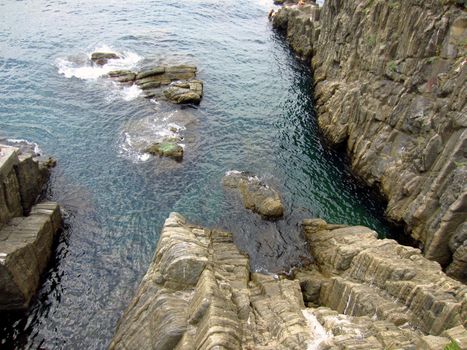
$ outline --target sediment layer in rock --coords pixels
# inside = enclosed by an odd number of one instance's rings
[[[48,178],[48,168],[34,159],[32,154],[21,154],[17,148],[0,145],[0,310],[9,310],[26,308],[39,285],[40,275],[44,271],[51,256],[54,237],[61,227],[61,215],[58,205],[53,202],[44,202],[35,204]]]
[[[135,84],[144,91],[145,96],[149,98],[154,97],[167,100],[177,104],[199,104],[203,95],[203,82],[199,80],[195,79],[197,70],[196,66],[184,65],[176,66],[161,66],[151,67],[138,72],[126,70],[114,71],[109,72],[108,76],[114,80],[122,84],[131,85]]]
[[[293,278],[249,272],[248,258],[239,252],[234,244],[231,233],[189,225],[180,214],[172,213],[165,223],[154,258],[131,303],[118,324],[110,349],[303,349],[307,347],[325,349],[386,349],[392,347],[400,349],[415,349],[417,345],[436,339],[435,344],[446,344],[455,338],[460,343],[467,335],[464,326],[467,301],[465,286],[445,275],[438,264],[425,259],[418,250],[401,246],[390,240],[377,240],[373,231],[363,227],[347,227],[328,224],[321,220],[307,220],[304,226],[313,251],[319,251],[315,265],[298,270]],[[444,349],[440,345],[431,349]]]
[[[274,26],[285,31],[292,48],[305,59],[310,59],[314,73],[316,105],[320,127],[333,143],[346,143],[355,171],[371,185],[379,186],[389,201],[386,214],[394,220],[405,224],[412,237],[421,242],[425,256],[442,264],[450,275],[460,280],[467,281],[467,231],[466,227],[467,207],[467,129],[467,63],[466,51],[467,29],[467,16],[465,10],[454,1],[438,1],[326,0],[322,9],[314,5],[284,7],[272,15]]]

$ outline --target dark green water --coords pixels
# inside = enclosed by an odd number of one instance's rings
[[[367,225],[384,235],[391,231],[383,217],[383,205],[373,193],[361,186],[351,174],[345,155],[326,146],[318,130],[312,105],[311,76],[309,70],[292,55],[283,38],[272,31],[266,17],[272,5],[269,1],[222,1],[196,0],[174,3],[137,0],[127,3],[115,0],[51,1],[5,1],[0,5],[0,136],[38,143],[43,152],[57,157],[59,164],[53,176],[49,196],[59,201],[67,212],[66,229],[57,246],[57,257],[31,310],[16,320],[14,325],[2,327],[0,348],[101,349],[108,345],[118,319],[150,262],[164,220],[171,211],[179,211],[192,222],[231,229],[240,248],[251,255],[253,270],[273,272],[287,271],[309,257],[299,227],[302,218],[321,217],[330,222]],[[103,45],[125,55],[125,66],[136,68],[148,63],[189,63],[199,66],[199,76],[205,83],[205,96],[199,108],[180,109],[135,96],[137,92],[122,90],[99,77],[100,72],[86,65],[86,56]],[[250,170],[281,190],[287,212],[283,220],[269,223],[243,209],[238,198],[222,190],[221,181],[225,171]],[[133,145],[146,142],[175,122],[184,128],[186,142],[185,157],[182,163],[152,158],[145,160]]]

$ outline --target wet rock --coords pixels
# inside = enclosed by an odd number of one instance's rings
[[[242,197],[245,208],[249,209],[267,218],[277,218],[283,216],[284,208],[279,194],[277,191],[261,181],[258,177],[250,173],[246,172],[230,171],[224,176],[223,181],[224,186],[231,188],[238,189]]]
[[[102,65],[100,66],[107,64],[110,59],[118,59],[120,58],[117,54],[108,52],[95,52],[91,54],[91,61],[98,65]]]
[[[121,83],[128,83],[132,82],[136,79],[136,75],[134,72],[127,70],[119,70],[115,71],[108,72],[108,76],[113,79]]]
[[[309,62],[314,73],[315,94],[319,125],[333,144],[345,143],[352,160],[352,168],[370,185],[377,185],[388,199],[387,215],[395,221],[403,223],[414,239],[421,242],[424,247],[423,253],[427,258],[438,261],[452,276],[467,282],[465,275],[459,272],[467,258],[464,251],[450,248],[451,237],[466,221],[467,188],[465,175],[467,132],[463,116],[467,115],[465,100],[465,88],[467,80],[466,50],[467,28],[465,14],[455,5],[455,1],[443,2],[435,1],[423,2],[423,9],[416,0],[397,2],[366,2],[347,0],[326,0],[322,8],[313,5],[281,7],[272,17],[274,27],[285,32],[292,49],[301,57]],[[406,25],[415,21],[417,26]]]
[[[183,155],[184,151],[182,146],[177,143],[181,141],[177,138],[167,138],[161,142],[155,143],[147,148],[147,149],[144,151],[153,155],[158,155],[172,158],[179,161],[183,159]]]
[[[182,82],[174,83],[168,88],[164,92],[165,97],[170,101],[179,104],[191,103],[194,104],[199,104],[201,100],[203,92],[203,86],[201,81],[191,81],[189,82]]]
[[[52,202],[35,203],[48,178],[48,168],[41,162],[34,158],[35,154],[21,153],[19,149],[12,147],[0,145],[0,310],[26,309],[32,297],[39,286],[40,276],[45,269],[52,253],[52,248],[54,237],[61,227],[61,217],[58,205]]]

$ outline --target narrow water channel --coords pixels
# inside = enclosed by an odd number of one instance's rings
[[[345,155],[328,147],[320,135],[313,112],[310,70],[293,56],[282,37],[272,31],[266,17],[273,1],[194,0],[179,2],[96,0],[37,0],[9,1],[0,4],[0,137],[37,143],[43,152],[58,159],[48,196],[60,202],[66,213],[66,227],[57,247],[57,256],[35,301],[26,315],[2,316],[0,348],[103,349],[108,345],[116,324],[150,262],[164,220],[171,211],[179,211],[192,222],[231,230],[239,247],[250,255],[253,270],[275,273],[285,271],[309,258],[298,224],[303,218],[320,217],[330,222],[367,225],[384,235],[392,234],[383,216],[384,204],[352,176]],[[199,66],[199,78],[205,82],[205,97],[198,108],[182,108],[144,99],[134,90],[114,86],[100,76],[103,72],[86,64],[88,55],[98,49],[112,50],[124,56],[123,67],[135,69],[151,62],[159,64],[189,63]],[[249,170],[281,190],[286,207],[286,216],[277,222],[267,222],[243,208],[238,198],[223,190],[221,177],[229,170]],[[134,145],[163,131],[170,124],[182,128],[186,141],[184,162],[152,158],[139,153]]]

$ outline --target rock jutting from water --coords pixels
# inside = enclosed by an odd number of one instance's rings
[[[57,203],[44,201],[37,204],[38,198],[48,180],[49,173],[50,159],[43,162],[38,161],[33,154],[23,153],[17,148],[0,144],[0,310],[10,310],[27,308],[39,285],[41,272],[43,273],[51,257],[54,238],[61,227],[61,216],[59,207]]]
[[[403,223],[414,239],[420,242],[425,256],[440,263],[450,275],[462,281],[467,281],[467,159],[466,155],[467,133],[467,58],[466,54],[467,20],[465,5],[456,5],[455,1],[421,1],[326,0],[322,8],[312,4],[301,6],[286,6],[271,15],[274,27],[285,31],[292,49],[301,57],[312,62],[315,88],[314,93],[319,125],[333,144],[346,143],[354,169],[369,185],[378,186],[388,199],[387,214],[392,220]]]
[[[136,84],[139,88],[143,90],[146,97],[151,98],[155,97],[159,99],[164,99],[177,104],[199,104],[203,95],[203,82],[195,79],[197,70],[196,66],[184,65],[178,65],[176,66],[159,66],[148,68],[138,72],[126,70],[112,71],[108,73],[109,77],[118,82],[123,84],[130,85]]]
[[[316,263],[295,271],[292,277],[249,273],[249,259],[236,248],[231,233],[190,225],[180,214],[172,213],[165,222],[153,260],[134,297],[118,324],[110,349],[177,349],[313,349],[442,349],[453,340],[463,349],[467,344],[467,287],[445,275],[438,264],[423,257],[417,249],[402,246],[391,240],[377,240],[375,232],[365,227],[350,227],[329,224],[319,219],[304,221],[304,230],[312,250],[316,255]]]
[[[120,58],[117,54],[109,52],[95,52],[91,54],[91,61],[96,64],[101,66],[107,64],[109,60],[114,59],[120,59]]]
[[[182,141],[178,138],[166,138],[161,142],[155,143],[145,149],[145,153],[146,152],[153,155],[158,155],[175,159],[175,160],[180,161],[183,159],[183,151],[184,153],[183,147],[178,143]]]
[[[227,172],[222,181],[223,185],[230,188],[237,189],[240,193],[245,208],[249,209],[257,213],[266,218],[278,218],[284,215],[284,209],[279,192],[263,182],[255,175],[248,172],[232,171]]]

